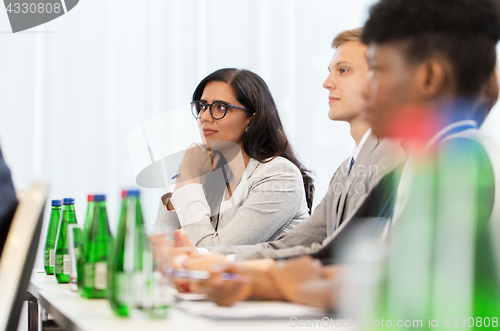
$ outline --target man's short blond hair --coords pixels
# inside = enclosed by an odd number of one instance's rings
[[[332,48],[337,48],[342,45],[348,42],[355,42],[353,41],[361,42],[361,37],[363,30],[363,28],[357,28],[355,29],[349,30],[342,32],[335,37],[332,43]]]

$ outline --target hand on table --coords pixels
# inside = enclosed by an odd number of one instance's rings
[[[151,235],[149,238],[150,246],[152,250],[155,260],[158,266],[163,274],[169,267],[176,268],[183,268],[184,262],[190,258],[200,255],[194,245],[192,246],[175,247],[164,235]]]
[[[210,278],[206,280],[193,280],[189,282],[189,286],[193,291],[207,295],[210,301],[212,301],[221,306],[231,306],[236,302],[246,300],[252,293],[251,277],[244,274],[244,272],[234,263],[225,261],[221,263],[213,265],[210,269]],[[221,277],[223,273],[227,273],[233,275],[234,278],[225,280]]]
[[[323,279],[325,276],[325,271],[320,261],[315,260],[308,256],[304,256],[302,257],[284,261],[277,261],[269,270],[270,275],[273,280],[275,285],[286,299],[293,302],[302,303],[303,297],[302,286],[311,281]]]
[[[183,269],[187,261],[193,256],[199,255],[196,248],[188,247],[173,247],[171,242],[166,239],[164,235],[153,235],[149,237],[150,244],[157,267],[165,277],[170,277],[169,270],[173,269]],[[181,280],[173,279],[173,284],[180,293],[189,292],[189,288],[186,282]]]
[[[174,269],[185,269],[197,271],[209,271],[216,264],[227,261],[225,255],[208,254],[210,255],[198,255],[193,257],[186,255],[179,255],[174,258]],[[191,287],[191,282],[189,279],[177,277],[173,277],[173,282],[176,289],[181,293],[194,292],[198,292]]]
[[[185,233],[183,229],[177,229],[173,231],[174,243],[174,247],[183,247],[196,249],[196,245],[192,242],[188,235]]]
[[[223,263],[227,261],[225,255],[215,254],[210,254],[206,255],[202,255],[192,256],[184,262],[183,267],[186,269],[195,270],[210,271],[213,266],[217,264]]]
[[[188,235],[183,232],[183,230],[179,229],[174,231],[174,242],[173,244],[160,235],[154,235],[150,237],[150,241],[154,256],[163,274],[169,276],[167,272],[168,268],[181,269],[199,270],[208,271],[215,264],[226,261],[226,257],[223,255],[210,254],[206,255],[201,255],[198,251],[196,247],[191,241]],[[183,293],[191,291],[188,280],[178,278],[174,278],[174,284],[178,291]]]

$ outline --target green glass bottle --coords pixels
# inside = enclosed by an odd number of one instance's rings
[[[55,257],[55,246],[57,237],[57,233],[61,214],[61,200],[51,200],[51,207],[52,205],[50,216],[47,234],[46,241],[44,249],[44,268],[47,275],[54,275]]]
[[[165,317],[168,307],[166,300],[166,284],[160,273],[154,270],[153,259],[145,229],[140,200],[140,192],[136,190],[130,190],[127,194],[121,214],[118,228],[116,241],[110,263],[110,275],[111,281],[109,298],[111,307],[115,313],[121,316],[128,316],[138,314],[148,317]]]
[[[65,198],[63,201],[63,207],[61,220],[59,225],[56,243],[55,258],[55,276],[58,283],[68,283],[70,279],[70,272],[71,268],[70,257],[68,249],[69,248],[68,237],[68,224],[77,224],[76,216],[74,206],[74,198]]]
[[[83,232],[82,239],[79,251],[79,255],[77,263],[77,280],[78,292],[83,298],[85,295],[83,288],[83,255],[86,245],[87,245],[89,229],[94,212],[94,195],[88,195],[88,206],[84,226]]]
[[[108,268],[108,296],[112,308],[118,316],[128,316],[128,306],[123,298],[121,298],[115,289],[116,288],[114,280],[115,280],[116,271],[123,272],[123,252],[120,248],[117,252],[117,246],[123,246],[123,241],[124,233],[126,230],[127,202],[128,190],[122,190],[121,195],[122,200],[121,204],[118,228],[115,241],[112,250],[112,254],[109,261],[110,261]],[[121,268],[117,269],[119,265]]]
[[[86,298],[103,298],[107,297],[107,281],[108,261],[111,251],[113,241],[109,226],[106,208],[106,195],[94,195],[94,211],[88,231],[85,248],[83,254],[83,288]]]

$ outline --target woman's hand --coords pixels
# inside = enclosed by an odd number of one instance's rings
[[[191,248],[196,249],[196,245],[192,243],[191,239],[189,237],[184,231],[183,229],[177,229],[173,231],[174,243],[174,247],[180,247]]]
[[[175,268],[184,268],[184,264],[192,257],[198,256],[199,254],[196,248],[191,246],[179,247],[173,247],[172,243],[163,235],[159,234],[156,234],[149,237],[150,246],[153,253],[154,258],[159,269],[164,274],[170,267]]]
[[[220,154],[211,152],[210,145],[206,146],[199,144],[193,143],[187,150],[179,169],[181,174],[176,183],[176,189],[184,185],[195,183],[200,183],[204,181],[206,175],[215,169],[220,159]]]
[[[191,258],[183,263],[183,267],[187,269],[193,270],[197,270],[210,271],[212,267],[217,264],[226,262],[227,260],[226,255],[214,254],[209,254],[205,255],[201,255],[191,256]]]
[[[200,255],[194,245],[180,247],[176,246],[174,247],[172,242],[167,239],[164,235],[158,234],[149,237],[149,240],[157,268],[166,278],[171,276],[169,272],[172,269],[184,269],[188,265],[190,260]],[[186,280],[173,278],[173,285],[178,291],[182,293],[190,291],[188,283]]]

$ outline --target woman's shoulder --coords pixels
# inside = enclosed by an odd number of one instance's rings
[[[263,174],[269,176],[273,174],[280,175],[297,175],[301,177],[301,173],[298,167],[293,163],[289,160],[280,156],[267,159],[262,162],[256,161],[258,163],[256,169],[257,174]]]

